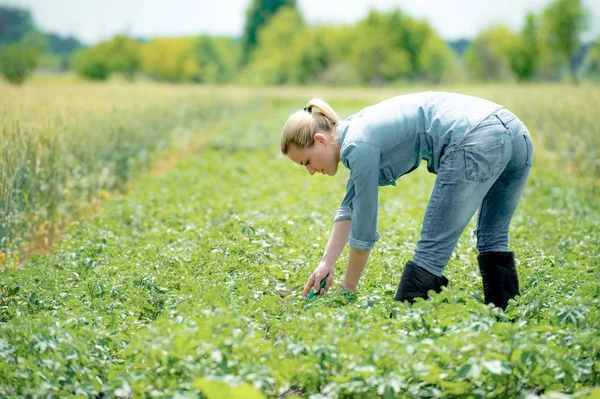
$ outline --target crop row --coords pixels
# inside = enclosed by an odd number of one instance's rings
[[[522,295],[503,313],[484,305],[471,234],[466,230],[445,272],[451,283],[440,295],[410,307],[392,300],[405,260],[410,259],[434,177],[420,170],[399,180],[397,188],[381,190],[381,236],[356,295],[336,290],[311,302],[302,299],[299,292],[320,256],[344,187],[344,170],[337,178],[311,177],[277,152],[280,122],[297,106],[296,101],[273,99],[248,112],[240,113],[221,124],[201,156],[183,160],[175,169],[137,181],[131,194],[106,201],[101,212],[72,225],[52,254],[33,257],[26,267],[3,273],[0,280],[0,395],[11,397],[223,397],[349,397],[419,398],[442,397],[556,397],[595,397],[600,383],[600,240],[597,192],[591,185],[561,175],[538,159],[523,200],[511,226],[511,245],[517,254]],[[339,101],[341,115],[365,104]],[[336,282],[343,275],[345,254],[336,267]]]

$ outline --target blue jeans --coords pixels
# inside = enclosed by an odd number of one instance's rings
[[[508,227],[526,184],[533,160],[533,149],[530,134],[522,122],[510,111],[502,109],[487,118],[477,127],[465,135],[457,145],[450,148],[442,157],[437,177],[424,219],[420,238],[415,249],[414,260],[416,264],[439,277],[450,258],[459,238],[479,207],[476,232],[478,252],[498,251],[503,252],[508,251]]]

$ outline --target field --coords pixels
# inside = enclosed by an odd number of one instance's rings
[[[19,89],[1,86],[0,115],[3,120],[0,144],[3,234],[0,280],[0,397],[77,397],[260,398],[264,397],[417,398],[553,398],[600,397],[600,128],[596,121],[600,87],[549,85],[443,87],[435,90],[457,91],[489,98],[512,109],[530,128],[536,149],[533,171],[511,227],[511,247],[517,254],[522,295],[510,304],[505,314],[484,304],[471,226],[465,231],[445,272],[451,286],[429,300],[410,306],[392,301],[405,262],[411,258],[435,176],[423,167],[399,180],[396,187],[381,188],[379,232],[383,238],[375,246],[356,295],[335,290],[312,301],[303,300],[299,293],[320,258],[345,188],[345,169],[333,178],[308,174],[279,153],[279,134],[286,117],[316,95],[328,100],[342,117],[390,96],[429,88],[375,89],[199,87],[189,86],[61,83],[41,81]],[[347,252],[336,265],[336,285],[342,280]],[[48,246],[54,243],[42,256],[32,253]]]

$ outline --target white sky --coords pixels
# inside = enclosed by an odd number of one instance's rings
[[[89,44],[108,39],[119,32],[139,37],[194,35],[204,33],[215,35],[241,36],[245,18],[245,11],[252,0],[0,0],[0,5],[12,5],[25,7],[31,10],[37,25],[44,30],[64,35],[72,35]],[[365,17],[369,9],[386,10],[399,8],[413,17],[428,20],[444,39],[470,38],[493,23],[505,23],[514,30],[520,29],[527,11],[539,12],[552,0],[298,0],[299,7],[307,20],[312,23],[352,24]],[[588,30],[584,37],[585,41],[597,37],[600,33],[600,0],[582,0],[592,14]]]

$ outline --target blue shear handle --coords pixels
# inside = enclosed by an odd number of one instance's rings
[[[312,299],[316,294],[313,288],[308,295],[306,299]],[[327,276],[325,279],[321,280],[320,285],[320,289],[322,289],[325,287],[326,283]]]

